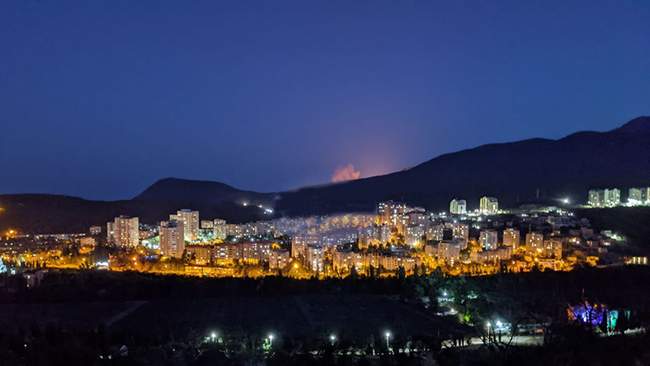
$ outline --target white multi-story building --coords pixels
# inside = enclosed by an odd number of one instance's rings
[[[588,199],[587,203],[589,206],[596,207],[600,207],[604,206],[604,190],[589,190],[588,195]]]
[[[432,241],[430,240],[438,241],[443,240],[444,236],[444,232],[445,226],[444,224],[433,224],[429,226],[428,226],[426,230],[426,237],[427,241]]]
[[[408,207],[404,204],[398,203],[391,201],[379,203],[377,207],[378,220],[378,224],[385,224],[392,228],[397,228],[401,232],[403,228],[406,224],[408,219],[406,218],[405,214],[408,210]]]
[[[628,194],[628,205],[641,205],[650,203],[650,187],[646,187],[642,188],[630,188]]]
[[[102,232],[102,227],[100,226],[91,226],[89,229],[90,236],[91,235],[100,235]]]
[[[545,257],[549,258],[560,259],[562,258],[562,242],[557,239],[550,239],[544,241],[544,250],[543,252]]]
[[[452,223],[452,239],[460,243],[461,249],[465,249],[467,247],[469,239],[469,227],[467,224],[459,223]]]
[[[321,273],[324,269],[324,256],[325,252],[322,246],[317,245],[315,246],[308,246],[306,252],[306,258],[305,258],[308,269],[309,268],[314,272]]]
[[[301,256],[306,259],[307,251],[308,246],[316,246],[321,244],[319,235],[314,234],[297,234],[292,237],[291,254],[292,258],[297,258]]]
[[[497,262],[500,260],[509,260],[512,256],[512,247],[502,247],[494,250],[489,250],[476,253],[476,261],[481,263],[488,262]]]
[[[424,225],[415,225],[407,226],[405,232],[404,239],[405,237],[405,243],[410,246],[415,246],[423,243],[423,239],[425,235],[425,229]]]
[[[282,269],[286,267],[290,263],[291,259],[290,252],[287,250],[272,250],[269,259],[269,269]]]
[[[621,197],[620,190],[616,188],[611,188],[613,189],[605,189],[605,205],[611,207],[617,206],[620,205],[621,201]]]
[[[520,246],[520,233],[518,229],[510,228],[503,230],[503,245],[507,247],[509,247],[515,250]]]
[[[240,259],[246,261],[257,262],[268,261],[271,254],[271,244],[268,242],[263,242],[257,241],[255,242],[248,242],[240,243],[239,247],[241,250]]]
[[[109,243],[124,247],[136,247],[139,243],[139,221],[138,217],[119,216],[115,218],[113,222],[107,222],[107,239]]]
[[[363,260],[361,254],[350,251],[344,251],[334,250],[332,257],[332,267],[335,272],[344,273],[349,273],[353,267],[358,270],[362,267]]]
[[[160,240],[160,248],[162,255],[177,258],[181,258],[185,249],[185,241],[184,237],[185,233],[184,228],[184,223],[181,221],[171,220],[169,221],[162,221],[159,228]]]
[[[534,232],[530,232],[526,234],[526,246],[528,251],[538,254],[542,254],[543,248],[544,238],[542,233]]]
[[[589,191],[588,204],[593,207],[612,207],[620,205],[621,199],[620,190],[616,188],[606,189],[597,189]]]
[[[453,214],[459,215],[466,214],[466,209],[467,207],[466,200],[454,199],[450,202],[450,213]]]
[[[213,261],[215,251],[214,246],[208,245],[188,245],[184,248],[187,254],[194,259],[194,263],[200,265],[204,265],[209,264]],[[179,238],[183,239],[183,246],[184,244],[184,234],[179,230],[180,235]]]
[[[498,234],[496,230],[482,230],[479,235],[479,243],[484,250],[492,250],[497,249],[498,243]]]
[[[191,242],[197,240],[199,231],[199,212],[187,209],[183,209],[174,214],[170,215],[170,221],[179,221],[183,222],[184,232],[184,240]]]
[[[221,219],[214,219],[213,222],[213,228],[214,238],[217,239],[221,240],[225,240],[227,236],[227,224],[225,220]]]
[[[219,244],[214,247],[214,257],[215,259],[232,261],[240,259],[241,253],[239,245],[231,243],[225,244]]]
[[[211,220],[200,220],[200,228],[203,229],[213,229],[214,227],[214,222]]]
[[[416,209],[414,208],[406,214],[407,226],[417,226],[415,225],[426,226],[429,221],[429,217],[423,209]]]
[[[438,245],[437,250],[437,254],[439,258],[452,263],[458,260],[460,256],[461,246],[459,242],[453,241],[441,241]]]
[[[498,200],[496,199],[498,198],[485,196],[480,199],[480,213],[484,215],[490,215],[497,214],[499,209]]]

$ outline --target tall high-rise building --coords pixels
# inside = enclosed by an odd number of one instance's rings
[[[628,197],[628,203],[631,205],[641,205],[645,203],[646,203],[647,199],[648,188],[629,188]]]
[[[225,240],[227,236],[227,225],[226,220],[220,219],[214,219],[213,222],[213,229],[214,237],[217,239],[221,240]]]
[[[160,247],[162,255],[170,257],[181,258],[185,249],[185,237],[184,225],[183,221],[171,220],[169,221],[162,221],[159,228],[160,238]]]
[[[611,207],[617,206],[620,205],[621,201],[621,197],[620,190],[616,188],[611,188],[613,189],[605,189],[605,205]]]
[[[170,221],[182,221],[184,229],[184,240],[191,242],[197,240],[199,231],[199,212],[187,209],[183,209],[174,214],[170,215]]]
[[[469,227],[467,224],[459,223],[454,223],[452,226],[452,239],[460,244],[462,250],[467,247],[469,239]]]
[[[485,196],[480,199],[480,213],[486,215],[488,215],[497,214],[499,209],[498,202],[497,198]]]
[[[503,245],[509,247],[510,247],[514,250],[520,246],[520,233],[518,229],[510,228],[503,230]]]
[[[588,204],[593,207],[612,207],[620,205],[621,201],[620,196],[620,190],[616,188],[606,189],[595,189],[589,191]]]
[[[498,240],[498,236],[497,231],[493,230],[481,230],[479,237],[479,243],[484,250],[492,250],[497,249]]]
[[[107,222],[107,239],[109,243],[124,247],[136,247],[139,243],[139,221],[138,217],[119,216],[115,218],[113,222]]]
[[[324,255],[325,251],[322,246],[308,246],[306,252],[306,258],[305,258],[308,269],[309,268],[314,272],[321,273],[324,269]]]
[[[450,213],[453,214],[458,214],[458,215],[462,214],[466,214],[466,202],[465,200],[455,199],[454,197],[450,203]]]
[[[604,190],[597,190],[593,189],[588,191],[588,199],[587,203],[589,206],[596,207],[602,207],[604,204]]]
[[[384,224],[388,225],[392,228],[398,228],[398,230],[403,226],[405,226],[407,219],[405,215],[408,209],[406,205],[390,201],[379,203],[377,207],[378,221],[377,223],[380,225]]]

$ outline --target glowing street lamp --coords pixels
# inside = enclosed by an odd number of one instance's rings
[[[330,334],[329,339],[331,343],[332,347],[333,346],[337,339],[337,338],[335,334]]]
[[[272,333],[270,333],[267,337],[269,341],[270,347],[272,347],[273,340],[274,338],[274,334]]]
[[[388,351],[390,348],[390,339],[391,335],[390,331],[386,331],[385,334],[386,342]]]
[[[217,333],[214,331],[212,331],[210,335],[210,338],[213,343],[215,342],[217,337]]]

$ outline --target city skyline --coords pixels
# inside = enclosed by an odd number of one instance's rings
[[[650,83],[638,75],[649,75],[646,43],[648,6],[619,7],[614,3],[538,4],[532,8],[516,2],[493,4],[429,4],[418,7],[342,3],[224,4],[122,6],[118,3],[95,3],[85,6],[44,2],[3,2],[0,18],[0,39],[8,56],[0,61],[5,83],[0,96],[6,103],[0,114],[7,127],[0,137],[0,165],[12,173],[0,182],[0,193],[32,192],[66,194],[92,199],[122,199],[131,197],[159,178],[171,176],[224,182],[240,188],[269,192],[397,171],[442,154],[484,144],[539,137],[555,139],[579,130],[608,130],[629,119],[649,113],[646,102]]]
[[[324,0],[245,1],[5,0],[0,6],[0,360],[11,365],[404,365],[650,365],[650,122],[650,3],[629,0],[417,2]]]

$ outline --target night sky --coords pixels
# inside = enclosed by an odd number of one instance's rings
[[[0,2],[0,193],[38,192],[67,194],[98,199],[131,198],[159,178],[171,176],[222,181],[248,190],[275,191],[331,181],[334,170],[348,166],[337,180],[380,174],[405,168],[445,153],[482,144],[536,137],[556,138],[578,130],[609,130],[636,116],[650,114],[650,1],[642,1],[280,1],[120,1],[4,0]]]

